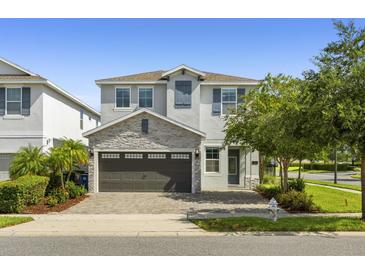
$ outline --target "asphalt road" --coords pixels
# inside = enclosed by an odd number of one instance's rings
[[[195,237],[0,237],[0,255],[142,255],[251,255],[365,255],[365,237],[361,236],[334,236],[328,235],[300,236],[296,235],[276,236],[263,236],[246,235],[242,236],[217,236]]]
[[[333,182],[334,178],[334,173],[302,173],[302,177],[305,179],[312,180],[318,180],[328,182]],[[356,173],[351,171],[349,172],[338,172],[338,183],[345,184],[361,185],[360,179],[355,179],[350,176]],[[298,174],[297,172],[289,172],[289,177],[297,178]]]

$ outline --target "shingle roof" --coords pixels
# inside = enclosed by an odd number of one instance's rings
[[[36,75],[37,76],[19,75],[0,75],[0,81],[20,81],[45,81],[46,79],[40,76]]]
[[[135,74],[115,77],[97,80],[96,82],[108,82],[131,81],[135,82],[142,81],[156,81],[163,80],[162,75],[165,71],[161,70],[157,70],[159,71],[154,71]],[[242,77],[234,76],[208,72],[203,72],[207,74],[204,78],[204,82],[235,82],[256,83],[257,81],[258,80]]]
[[[156,81],[160,80],[164,71],[160,70],[156,71],[154,71],[141,73],[129,75],[115,77],[98,80],[96,81]]]

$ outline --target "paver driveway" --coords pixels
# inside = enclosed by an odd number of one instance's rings
[[[194,210],[204,213],[267,213],[267,201],[253,191],[247,190],[242,191],[220,192],[203,192],[199,194],[179,193],[102,193],[90,194],[90,197],[79,204],[63,212],[67,214],[180,214],[184,214],[194,208]]]

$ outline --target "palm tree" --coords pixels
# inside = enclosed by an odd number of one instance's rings
[[[88,162],[88,153],[85,146],[82,144],[80,140],[76,140],[70,139],[65,138],[62,142],[60,147],[63,149],[68,158],[67,164],[65,167],[65,169],[68,173],[66,181],[69,181],[70,178],[73,170],[75,166],[86,165]]]
[[[42,147],[37,147],[30,145],[27,147],[21,147],[19,151],[16,153],[15,157],[11,163],[9,168],[10,176],[13,179],[26,175],[43,175],[47,174],[48,169],[47,168],[47,160],[46,156],[42,151]]]
[[[63,172],[69,164],[69,161],[67,153],[61,148],[63,147],[57,147],[55,148],[51,148],[50,151],[48,159],[50,168],[54,173],[55,174],[60,176],[61,184],[62,188],[65,189],[64,179],[63,174]]]

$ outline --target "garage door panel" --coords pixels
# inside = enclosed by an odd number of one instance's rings
[[[174,153],[174,157],[181,156],[177,159],[172,159],[171,153],[160,153],[161,155],[145,153],[121,153],[107,152],[104,156],[102,152],[99,159],[99,191],[112,192],[128,191],[145,192],[191,192],[191,153]],[[140,157],[138,159],[130,157]],[[165,159],[157,158],[160,157]]]

